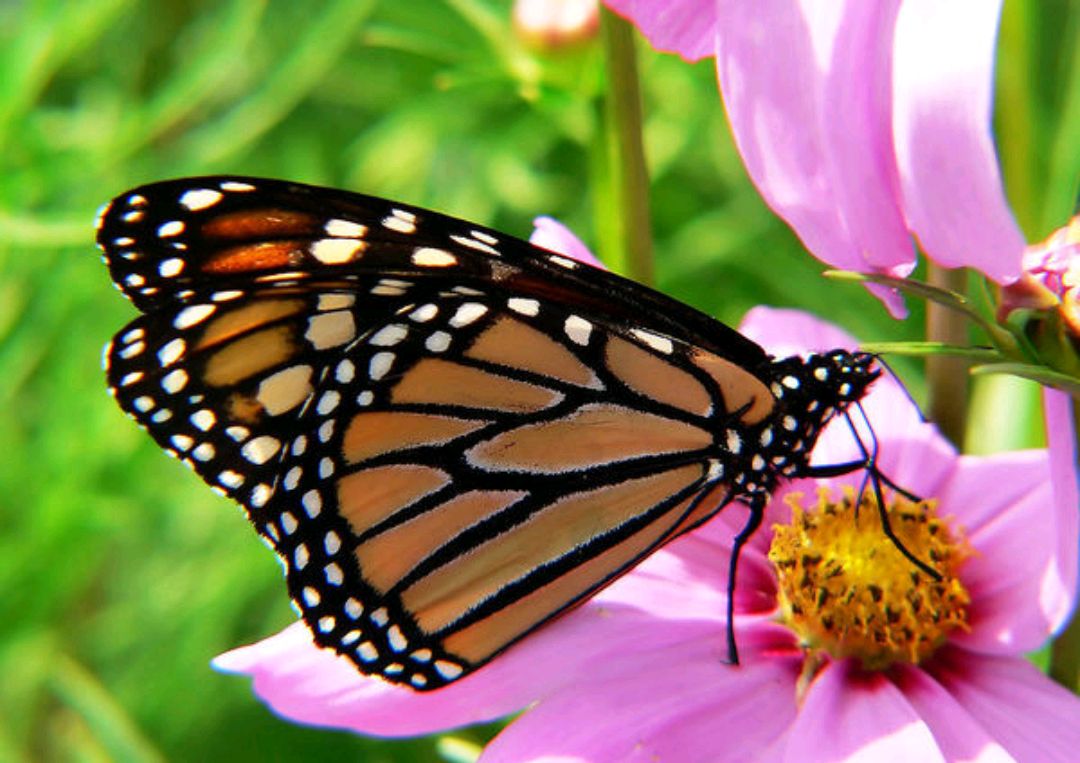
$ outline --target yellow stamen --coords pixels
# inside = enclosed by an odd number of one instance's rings
[[[866,491],[856,512],[854,491],[848,487],[840,504],[831,501],[828,489],[820,491],[816,508],[804,512],[799,493],[787,498],[793,514],[790,525],[777,525],[768,556],[777,569],[781,618],[811,653],[822,651],[836,658],[859,658],[866,669],[883,670],[896,662],[921,663],[946,641],[948,634],[957,628],[967,630],[967,608],[971,599],[957,576],[960,565],[972,552],[962,534],[937,517],[933,500],[915,503],[895,494],[887,503],[890,525],[906,549],[942,574],[939,581],[920,571],[883,533],[874,491]]]

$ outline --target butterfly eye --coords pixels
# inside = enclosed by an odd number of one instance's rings
[[[808,455],[823,424],[864,395],[875,374],[872,359],[841,351],[811,359],[772,360],[754,343],[722,324],[643,286],[465,221],[359,194],[262,179],[211,177],[154,183],[118,196],[102,213],[97,238],[115,283],[143,314],[118,333],[106,351],[107,381],[120,406],[169,452],[243,507],[255,529],[284,561],[289,592],[318,643],[347,656],[361,670],[426,692],[466,675],[619,577],[656,549],[702,523],[736,499],[751,506],[751,522],[736,541],[736,553],[760,520],[766,499],[780,480],[809,473]]]

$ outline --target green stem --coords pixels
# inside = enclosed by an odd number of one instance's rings
[[[953,357],[931,356],[926,359],[927,381],[929,395],[928,412],[930,417],[953,443],[960,443],[964,434],[968,391],[968,361]],[[926,340],[954,345],[968,345],[968,325],[964,316],[935,302],[928,302],[926,308]],[[966,272],[962,270],[945,270],[931,263],[928,267],[927,280],[931,285],[961,293],[966,292]]]
[[[615,221],[605,240],[601,240],[601,255],[611,267],[642,283],[651,284],[654,279],[652,238],[648,196],[649,182],[642,138],[642,109],[633,26],[604,8],[601,18],[602,37],[608,80],[604,125],[608,174],[611,180],[610,197],[614,205],[605,216]]]

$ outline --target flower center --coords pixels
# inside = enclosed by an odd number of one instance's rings
[[[768,556],[777,569],[781,618],[811,653],[825,652],[835,658],[858,657],[867,670],[883,670],[896,662],[920,663],[944,643],[950,631],[967,628],[968,593],[956,575],[961,563],[972,553],[965,539],[936,516],[934,501],[913,502],[896,494],[886,501],[890,526],[905,548],[940,572],[942,580],[935,580],[917,568],[883,532],[874,491],[865,491],[857,511],[853,489],[847,487],[840,503],[831,502],[829,490],[820,490],[817,506],[804,512],[801,493],[787,498],[793,514],[790,525],[777,525]]]

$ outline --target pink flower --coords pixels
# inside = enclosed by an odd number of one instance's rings
[[[931,258],[945,267],[972,266],[1002,284],[1018,277],[1024,241],[1004,196],[990,125],[996,33],[1001,2],[943,3],[936,0],[889,0],[885,2],[764,0],[756,3],[707,0],[607,0],[608,5],[634,22],[655,46],[692,60],[715,55],[720,89],[739,151],[751,177],[770,206],[789,223],[812,254],[837,268],[905,277],[915,262],[912,234]],[[898,294],[874,288],[896,316],[904,311]]]
[[[515,0],[512,13],[514,29],[523,40],[537,48],[553,50],[566,48],[595,37],[599,30],[599,0]]]
[[[1014,309],[1024,308],[1038,310],[1056,309],[1065,324],[1074,336],[1080,337],[1080,216],[1076,216],[1064,227],[1051,234],[1045,241],[1029,246],[1023,256],[1023,277],[1003,290],[1001,313],[1005,316]]]
[[[559,221],[547,216],[541,216],[534,219],[534,231],[529,240],[532,244],[564,255],[598,268],[604,268],[603,264],[594,256],[590,250],[572,231]]]
[[[920,421],[891,379],[880,379],[864,403],[880,440],[882,471],[918,494],[938,500],[938,513],[962,528],[974,551],[959,570],[969,596],[968,631],[958,630],[922,665],[898,664],[885,671],[864,671],[857,660],[825,658],[811,672],[794,634],[778,621],[778,578],[766,555],[776,522],[787,521],[790,511],[779,494],[771,504],[766,524],[745,550],[736,592],[736,631],[742,662],[738,667],[725,664],[726,569],[732,538],[746,516],[738,503],[696,531],[662,549],[588,603],[520,643],[485,668],[437,692],[422,694],[359,675],[347,660],[314,647],[303,625],[295,625],[264,641],[223,655],[214,662],[221,669],[253,676],[255,692],[279,714],[299,722],[388,736],[423,734],[498,717],[528,708],[485,749],[483,761],[568,760],[653,761],[902,759],[921,760],[1071,760],[1080,746],[1080,700],[1050,681],[1021,657],[1041,644],[1067,614],[1075,595],[1078,533],[1075,511],[1049,512],[1051,463],[1045,450],[982,457],[958,456],[931,426]],[[774,351],[852,345],[851,338],[798,312],[757,309],[742,329]],[[851,455],[851,438],[842,425],[824,434],[814,454],[818,462],[837,462]],[[817,483],[805,479],[782,490],[813,494]],[[860,474],[839,481],[857,487]]]

